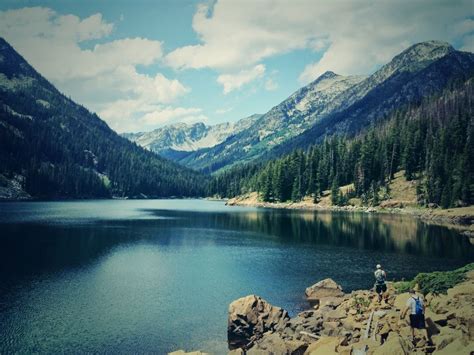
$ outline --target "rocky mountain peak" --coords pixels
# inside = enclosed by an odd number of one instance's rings
[[[425,67],[434,61],[439,59],[455,51],[453,47],[449,43],[441,41],[432,40],[415,44],[410,47],[393,58],[392,61],[383,67],[382,66],[383,72],[392,74],[397,71],[409,71],[411,72],[419,70]]]
[[[418,43],[413,45],[394,57],[391,61],[383,66],[359,85],[353,88],[354,93],[350,93],[350,97],[346,99],[346,107],[364,96],[372,89],[397,73],[414,73],[422,70],[434,62],[456,51],[448,42],[434,40]],[[354,94],[357,90],[357,95]]]
[[[415,44],[405,50],[395,57],[393,61],[400,60],[422,61],[429,60],[435,60],[440,58],[451,52],[455,51],[453,47],[449,43],[442,41],[435,40],[431,40]]]
[[[332,71],[326,71],[315,80],[318,81],[333,78],[339,76],[338,74],[337,74]]]
[[[129,133],[121,134],[126,138],[137,143],[145,148],[161,154],[163,152],[171,150],[185,152],[190,152],[200,149],[212,147],[220,143],[230,136],[246,129],[256,121],[261,115],[256,114],[240,120],[236,122],[226,122],[213,125],[209,125],[202,122],[190,123],[181,122],[171,124],[161,127],[149,132]],[[167,157],[172,159],[172,156]]]

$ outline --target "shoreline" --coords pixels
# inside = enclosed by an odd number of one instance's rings
[[[307,288],[304,293],[308,305],[306,309],[291,318],[286,310],[271,304],[258,295],[252,294],[236,299],[229,305],[227,327],[229,355],[280,354],[303,355],[334,354],[371,354],[375,355],[400,354],[440,354],[447,355],[472,353],[474,334],[472,325],[474,277],[474,263],[470,263],[459,269],[442,272],[420,273],[412,281],[388,282],[383,301],[379,301],[373,289],[362,289],[347,293],[332,279],[324,279]],[[423,326],[427,330],[418,330],[412,335],[406,313],[407,301],[412,295],[408,293],[408,289],[416,289],[416,294],[423,299],[425,320]],[[210,355],[206,352],[201,350],[189,352],[178,350],[167,355]]]
[[[457,230],[460,234],[468,236],[474,244],[474,206],[443,209],[439,208],[411,207],[413,206],[401,207],[388,207],[378,206],[374,207],[368,206],[354,206],[350,205],[342,206],[334,206],[326,204],[315,204],[311,201],[307,199],[299,202],[275,202],[277,203],[259,201],[255,193],[240,196],[226,200],[226,206],[240,206],[289,210],[326,212],[348,212],[403,215],[414,217],[428,224],[438,225]]]

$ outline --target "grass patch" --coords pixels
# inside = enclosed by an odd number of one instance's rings
[[[362,314],[366,312],[370,304],[370,300],[363,298],[365,297],[360,297],[354,296],[353,298],[352,307],[357,310],[357,314]]]
[[[394,284],[393,285],[397,292],[398,293],[403,293],[407,292],[413,287],[412,285],[413,281],[400,281],[398,282],[394,282]]]
[[[395,282],[394,285],[395,289],[400,293],[406,292],[411,288],[415,287],[417,283],[419,287],[419,291],[425,295],[430,292],[434,294],[446,293],[449,288],[451,288],[465,280],[465,273],[474,269],[474,263],[470,263],[463,267],[452,271],[443,272],[421,273],[416,276],[412,281],[405,281]]]

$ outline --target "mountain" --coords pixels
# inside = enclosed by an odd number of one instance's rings
[[[467,80],[454,82],[439,94],[425,98],[420,103],[395,111],[386,118],[363,130],[354,136],[334,135],[325,138],[321,144],[315,144],[305,151],[300,149],[280,157],[255,164],[245,164],[233,167],[213,177],[209,192],[224,197],[240,196],[240,202],[254,204],[257,197],[266,202],[304,201],[304,205],[314,207],[318,203],[325,208],[329,205],[364,205],[392,207],[413,206],[417,205],[449,207],[463,207],[474,205],[474,76]]]
[[[381,119],[388,116],[391,112],[412,104],[417,104],[425,98],[441,93],[444,89],[457,82],[463,82],[470,78],[474,75],[474,53],[456,51],[452,46],[445,42],[435,41],[429,41],[414,45],[393,58],[391,62],[385,65],[366,79],[340,95],[328,105],[322,119],[317,122],[307,131],[282,146],[278,147],[271,152],[274,157],[298,148],[304,148],[311,144],[322,140],[325,136],[336,133],[347,134],[353,134]]]
[[[4,39],[0,38],[0,198],[16,198],[31,197],[42,198],[78,198],[124,196],[137,197],[152,196],[203,196],[207,181],[205,177],[195,172],[164,159],[140,147],[115,133],[98,116],[65,96],[30,66]]]
[[[288,98],[255,121],[252,125],[227,139],[223,142],[210,149],[200,150],[180,160],[182,164],[195,168],[212,172],[237,162],[249,161],[259,157],[266,151],[273,147],[283,143],[289,139],[296,136],[311,127],[324,107],[341,93],[361,81],[365,77],[353,76],[342,76],[331,72],[327,72],[310,84],[298,90]]]
[[[183,123],[171,124],[154,130],[149,132],[129,133],[122,134],[122,136],[130,140],[147,149],[157,153],[164,157],[172,159],[179,160],[183,158],[191,152],[204,148],[210,148],[222,142],[230,136],[238,133],[247,128],[257,120],[261,115],[256,114],[233,123],[226,122],[214,125],[207,125],[201,122],[191,124]]]
[[[182,158],[180,162],[190,167],[212,172],[240,163],[282,155],[296,148],[304,148],[319,141],[329,134],[337,133],[346,134],[353,134],[390,114],[393,111],[418,102],[424,98],[437,94],[455,81],[463,81],[472,76],[474,69],[474,54],[457,51],[448,43],[437,41],[429,41],[416,44],[396,56],[387,64],[368,77],[352,76],[346,77],[330,72],[325,73],[307,86],[302,88],[258,119],[248,128],[213,147],[197,151]]]

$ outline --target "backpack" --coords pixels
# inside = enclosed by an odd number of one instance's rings
[[[383,284],[385,283],[385,279],[384,272],[381,270],[377,270],[377,272],[375,274],[376,283],[379,284]]]
[[[415,301],[415,309],[416,315],[422,315],[424,310],[421,301],[418,296],[417,298],[413,297],[413,298]]]

